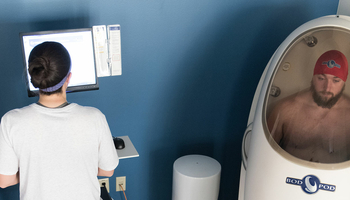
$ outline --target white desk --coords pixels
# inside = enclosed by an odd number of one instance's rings
[[[129,137],[127,136],[119,136],[117,137],[123,139],[125,144],[125,148],[120,150],[117,149],[117,151],[119,159],[131,158],[135,157],[139,157],[139,155],[136,149],[132,143]]]

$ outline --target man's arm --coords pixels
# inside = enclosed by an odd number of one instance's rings
[[[98,175],[96,176],[104,176],[109,177],[113,176],[114,172],[114,170],[108,171],[103,170],[99,168],[98,169]]]
[[[1,188],[5,188],[10,186],[15,185],[19,183],[19,173],[17,172],[16,174],[12,175],[4,175],[0,174],[0,186]]]
[[[279,145],[281,141],[283,136],[283,131],[282,129],[283,125],[283,121],[281,115],[282,108],[279,106],[277,106],[272,112],[268,118],[267,123],[270,133],[274,139]]]

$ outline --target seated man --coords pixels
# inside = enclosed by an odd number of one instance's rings
[[[286,151],[292,155],[308,161],[324,163],[336,163],[346,161],[350,159],[350,99],[343,92],[348,73],[348,65],[346,57],[340,52],[335,50],[324,52],[316,62],[310,88],[290,96],[279,102],[270,115],[267,122],[270,133],[278,144]]]

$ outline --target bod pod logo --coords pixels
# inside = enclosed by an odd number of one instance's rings
[[[303,182],[301,186],[301,187],[305,193],[312,194],[317,192],[318,190],[318,186],[320,183],[319,179],[316,176],[310,175],[303,177]]]
[[[313,175],[308,175],[301,179],[302,180],[298,179],[289,177],[286,178],[286,183],[288,184],[297,185],[301,186],[302,190],[306,193],[308,194],[312,194],[316,193],[319,189],[327,191],[334,192],[337,186],[323,183],[320,182],[319,178]]]

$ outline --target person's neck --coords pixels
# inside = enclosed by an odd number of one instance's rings
[[[66,95],[59,94],[43,95],[42,96],[40,93],[38,102],[44,106],[50,108],[54,108],[58,107],[63,104],[67,102]]]

